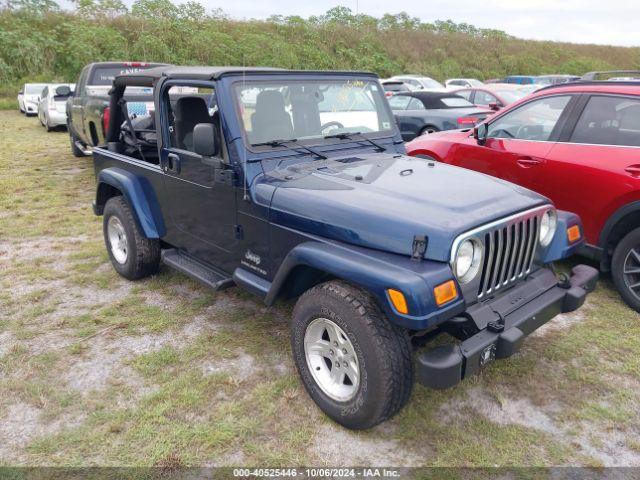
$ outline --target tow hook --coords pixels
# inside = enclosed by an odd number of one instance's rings
[[[570,278],[564,273],[559,273],[558,276],[558,281],[557,286],[560,288],[569,290],[572,286],[570,280]]]

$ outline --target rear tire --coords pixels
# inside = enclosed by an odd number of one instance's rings
[[[364,429],[372,427],[394,416],[409,400],[413,384],[413,366],[410,341],[406,331],[390,323],[368,292],[342,281],[330,281],[311,288],[299,298],[293,313],[291,342],[294,360],[306,390],[323,412],[340,424],[350,429]]]
[[[158,271],[160,262],[160,245],[158,239],[148,239],[141,232],[128,205],[121,195],[109,199],[104,207],[103,229],[105,244],[113,267],[122,276],[130,280],[137,280],[152,275]]]
[[[80,149],[76,144],[77,139],[73,133],[71,128],[69,126],[68,128],[72,153],[75,157],[82,157],[86,156],[83,150]]]
[[[640,227],[625,235],[616,247],[612,258],[611,269],[612,278],[617,289],[624,301],[633,309],[640,312]]]

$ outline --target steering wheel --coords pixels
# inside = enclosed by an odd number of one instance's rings
[[[503,133],[506,137],[502,137],[503,138],[516,138],[514,137],[516,136],[506,129],[499,129],[495,131],[494,130],[494,134],[499,134],[495,137],[497,138],[501,138],[501,137]]]
[[[331,121],[321,125],[320,130],[322,132],[331,127],[335,127],[337,129],[343,129],[345,128],[343,124],[337,121]]]
[[[530,132],[531,126],[529,125],[522,125],[518,130],[516,134],[517,138],[522,139],[534,139],[537,137],[536,136],[535,132]]]

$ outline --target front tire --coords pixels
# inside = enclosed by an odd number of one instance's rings
[[[406,331],[390,323],[370,295],[366,291],[341,281],[331,281],[316,286],[304,293],[297,302],[293,314],[291,342],[295,363],[306,390],[323,412],[340,424],[350,429],[364,429],[372,427],[395,415],[406,403],[410,397],[413,384],[413,367],[410,341]]]
[[[617,289],[625,302],[636,311],[640,312],[640,227],[629,233],[619,242],[614,251],[611,267],[612,278]]]
[[[158,271],[160,260],[160,247],[158,239],[148,239],[143,235],[134,219],[132,212],[122,196],[109,198],[105,206],[103,217],[103,229],[105,244],[113,267],[122,276],[130,280],[137,280],[152,275]]]

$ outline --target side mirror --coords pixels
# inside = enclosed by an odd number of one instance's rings
[[[199,123],[194,127],[193,134],[193,148],[195,153],[204,157],[213,157],[219,155],[220,138],[213,124],[209,123]]]
[[[491,102],[490,104],[489,102],[488,108],[493,111],[498,111],[500,108],[499,104],[496,102]]]
[[[24,93],[23,89],[22,91],[21,89],[18,93],[19,95],[23,95]]]
[[[473,128],[473,135],[479,145],[483,145],[486,143],[488,132],[488,126],[486,123],[482,123]]]
[[[56,88],[55,92],[55,96],[66,97],[70,96],[72,92],[71,91],[70,87],[66,85],[61,85]]]

